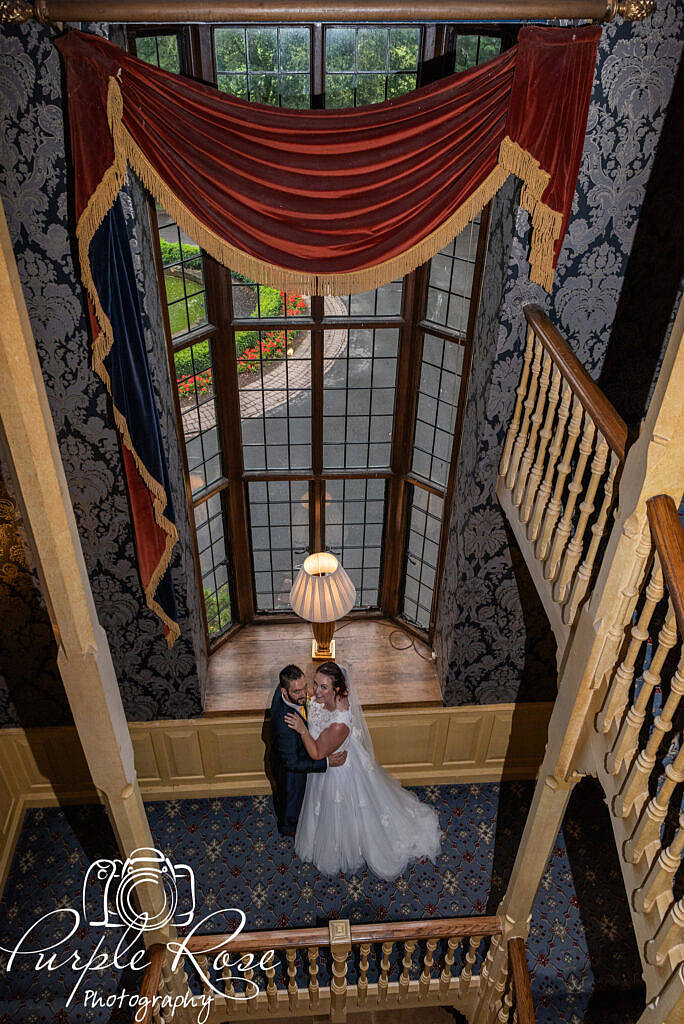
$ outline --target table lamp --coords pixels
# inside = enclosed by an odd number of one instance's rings
[[[347,614],[355,604],[356,590],[350,578],[336,557],[331,552],[313,553],[305,559],[290,593],[290,605],[297,615],[311,623],[314,637],[312,645],[312,659],[317,660],[335,660],[335,643],[333,639],[336,620]]]

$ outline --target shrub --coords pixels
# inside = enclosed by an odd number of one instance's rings
[[[186,266],[196,270],[202,270],[202,265],[201,253],[199,246],[184,245],[182,257],[180,244],[167,242],[165,239],[160,238],[160,246],[163,263],[165,267],[170,264],[177,263],[183,258]],[[192,255],[193,259],[189,259]]]
[[[210,636],[214,636],[224,629],[230,624],[231,614],[231,609],[229,588],[225,585],[217,594],[204,587],[204,597]],[[220,612],[222,623],[219,623],[218,613]]]
[[[239,331],[234,334],[239,373],[255,373],[259,365],[259,350],[265,360],[280,358],[284,355],[287,345],[293,342],[297,332],[277,329],[260,334],[257,330]],[[212,384],[210,341],[204,341],[175,353],[174,358],[177,377],[183,379],[177,384],[181,398],[188,397],[195,393],[206,393]],[[296,293],[286,293],[274,288],[260,286],[260,310],[256,307],[251,316],[256,317],[260,313],[263,318],[282,317],[286,308],[291,316],[308,312],[308,305],[304,297]],[[173,248],[172,243],[162,243],[169,248]]]
[[[193,374],[198,375],[211,368],[211,354],[209,341],[207,340],[174,353],[174,360],[177,378],[188,378]]]

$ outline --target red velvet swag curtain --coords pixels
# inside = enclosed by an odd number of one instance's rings
[[[376,287],[413,269],[443,247],[489,200],[512,172],[524,181],[522,204],[532,213],[531,278],[549,289],[573,198],[584,137],[600,27],[566,28],[526,27],[521,30],[518,45],[492,61],[383,104],[350,110],[304,111],[255,105],[145,64],[100,37],[72,31],[57,41],[66,63],[82,271],[89,286],[87,244],[115,198],[129,164],[184,230],[218,260],[260,282],[315,293],[343,293]]]
[[[147,65],[98,36],[71,31],[56,41],[65,59],[81,275],[89,293],[94,367],[111,394],[114,418],[121,438],[142,582],[148,605],[163,621],[169,646],[178,634],[169,582],[170,556],[177,541],[156,409],[150,408],[151,389],[135,289],[125,271],[126,249],[117,235],[118,194],[130,165],[186,233],[218,260],[258,282],[318,294],[366,291],[403,275],[430,258],[465,226],[513,173],[524,181],[521,202],[532,214],[531,278],[549,289],[572,203],[585,130],[600,28],[523,28],[517,46],[491,62],[383,104],[351,110],[298,111],[254,105]]]

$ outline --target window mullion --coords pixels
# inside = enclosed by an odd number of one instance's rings
[[[405,479],[410,467],[411,449],[420,366],[421,336],[417,329],[417,315],[425,290],[425,271],[421,268],[406,276],[404,283],[403,308],[404,325],[400,331],[394,413],[394,421],[390,483],[387,503],[384,560],[382,579],[381,608],[386,615],[393,618],[399,612],[401,578],[406,528],[406,509],[407,491]]]
[[[189,25],[189,39],[188,48],[190,56],[189,61],[193,77],[209,84],[217,85],[212,34],[213,29],[210,24]]]
[[[311,310],[315,324],[311,334],[311,350],[312,354],[311,375],[312,396],[311,400],[312,466],[314,485],[311,489],[312,495],[312,509],[310,541],[313,551],[322,550],[325,511],[323,505],[325,489],[321,485],[323,469],[324,358],[324,335],[322,324],[324,309],[324,298],[320,296],[311,296]]]
[[[254,617],[254,593],[252,582],[246,490],[243,480],[244,471],[242,449],[240,404],[234,331],[232,327],[232,298],[230,284],[230,272],[215,261],[207,259],[208,285],[216,310],[217,334],[213,350],[216,382],[215,390],[224,472],[230,482],[225,508],[227,513],[233,565],[237,617],[242,623]]]
[[[318,22],[311,25],[311,61],[310,65],[311,71],[310,104],[312,109],[323,109],[325,105],[325,62],[324,33],[322,23]]]

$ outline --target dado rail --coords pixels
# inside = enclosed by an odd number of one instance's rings
[[[501,945],[501,920],[493,916],[351,926],[348,920],[332,920],[327,927],[246,933],[196,936],[170,944],[171,958],[175,948],[184,950],[177,967],[185,970],[190,988],[197,996],[192,1012],[208,1024],[226,1021],[318,1017],[344,1022],[349,1012],[385,1011],[442,1004],[455,1007],[471,1019],[482,979],[486,981],[493,950]],[[523,940],[515,938],[509,945],[509,967],[503,981],[497,1019],[502,1024],[535,1024],[529,977]],[[156,984],[159,1001],[149,1004],[143,1024],[151,1020],[158,1024],[171,1020],[170,1007],[169,965],[163,955],[163,946],[150,950],[150,964],[140,993],[148,996]]]
[[[539,306],[529,305],[524,310],[528,326],[525,354],[514,413],[507,435],[499,470],[497,495],[522,549],[530,551],[527,563],[557,639],[559,664],[576,614],[589,589],[601,540],[610,528],[609,517],[614,507],[616,480],[626,457],[627,427]]]

